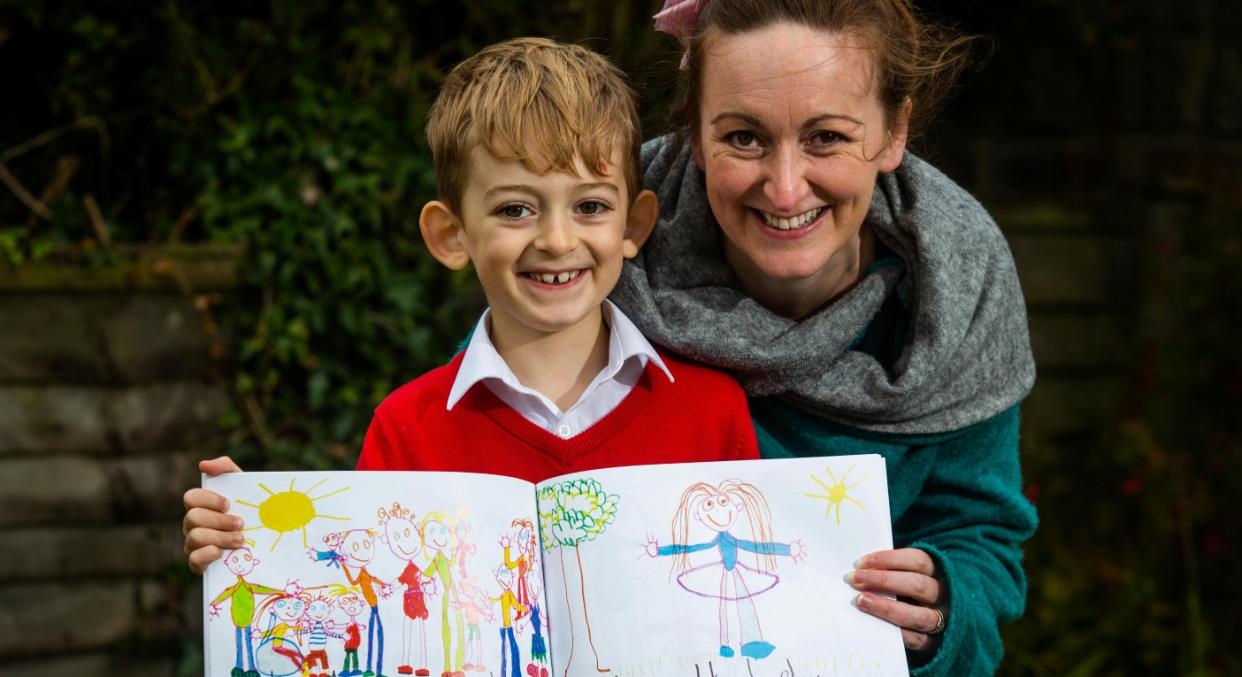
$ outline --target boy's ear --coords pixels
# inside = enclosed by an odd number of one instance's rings
[[[424,206],[420,214],[419,223],[421,233],[430,253],[441,263],[452,270],[460,270],[466,267],[470,260],[462,237],[463,229],[460,219],[445,203],[438,201],[431,201]]]
[[[650,190],[642,190],[636,197],[629,208],[624,239],[622,245],[622,251],[625,258],[634,258],[653,230],[658,217],[659,211],[658,201],[655,194]]]

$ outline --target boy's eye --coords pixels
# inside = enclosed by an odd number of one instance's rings
[[[507,204],[500,207],[497,211],[498,214],[506,218],[513,219],[519,219],[533,214],[533,211],[524,205],[518,204]]]
[[[578,212],[587,216],[592,216],[601,214],[609,208],[605,203],[595,200],[589,200],[578,205]]]

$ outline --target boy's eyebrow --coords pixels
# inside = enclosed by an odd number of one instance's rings
[[[519,192],[537,196],[539,193],[529,186],[522,184],[505,185],[495,186],[486,191],[483,196],[483,199],[489,199],[496,194],[510,192]]]
[[[609,190],[615,194],[621,194],[619,189],[615,184],[604,182],[596,182],[594,183],[588,183],[580,184],[575,188],[578,190],[586,190],[605,189]]]
[[[511,184],[505,185],[495,186],[485,192],[483,196],[484,201],[491,198],[497,194],[511,192],[519,192],[538,197],[541,194],[531,186],[523,184]],[[580,183],[573,188],[578,191],[584,190],[605,189],[619,195],[621,190],[615,185],[607,182],[594,182],[590,183]]]

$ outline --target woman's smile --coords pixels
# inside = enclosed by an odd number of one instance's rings
[[[826,214],[830,211],[827,207],[819,207],[788,217],[777,216],[758,209],[751,209],[752,213],[756,216],[757,226],[761,232],[770,237],[781,240],[793,240],[808,236],[814,232],[823,222]]]

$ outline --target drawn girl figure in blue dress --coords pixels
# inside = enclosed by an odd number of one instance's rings
[[[774,572],[777,556],[788,556],[796,563],[806,556],[800,540],[784,543],[773,541],[770,510],[762,492],[752,484],[731,478],[715,485],[699,481],[684,491],[672,523],[672,545],[660,546],[655,538],[649,536],[644,550],[649,557],[673,556],[672,572],[677,573],[677,583],[690,594],[719,600],[719,655],[728,658],[737,654],[754,659],[767,658],[776,647],[765,640],[753,598],[774,588],[780,579]],[[707,542],[689,543],[692,520],[717,535]],[[720,558],[692,565],[690,553],[714,551]],[[753,554],[754,566],[748,563],[752,558],[741,555],[742,551]],[[741,539],[734,532],[751,537]]]

